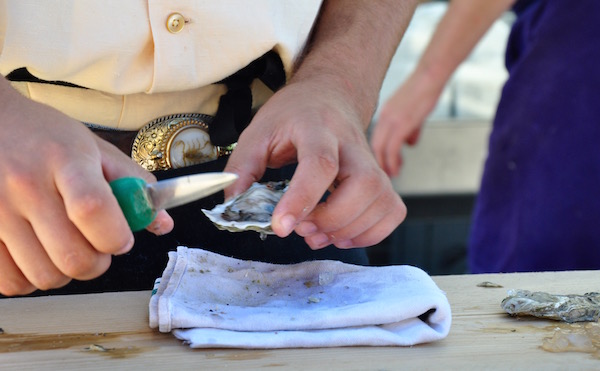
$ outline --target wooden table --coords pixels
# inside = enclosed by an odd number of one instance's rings
[[[252,350],[228,349],[195,350],[190,348],[170,334],[160,333],[148,327],[148,310],[149,292],[114,293],[28,298],[0,299],[0,327],[4,330],[0,337],[0,369],[79,369],[83,368],[106,369],[259,369],[304,369],[349,370],[363,369],[384,370],[411,369],[528,369],[560,370],[573,369],[600,370],[600,345],[597,338],[595,353],[570,352],[554,353],[543,350],[541,346],[544,338],[550,338],[557,329],[570,330],[574,325],[532,318],[514,318],[505,314],[499,306],[509,288],[516,288],[566,294],[580,294],[600,290],[600,270],[574,272],[444,276],[432,277],[447,294],[453,311],[453,323],[449,336],[442,341],[411,347],[363,347],[320,349]],[[476,286],[485,281],[501,284],[504,288],[486,288]]]

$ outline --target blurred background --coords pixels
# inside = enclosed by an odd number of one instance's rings
[[[436,107],[426,121],[417,146],[403,148],[403,165],[400,176],[392,180],[395,188],[408,207],[408,218],[385,241],[368,249],[372,265],[407,264],[418,266],[430,274],[436,275],[468,273],[466,253],[471,214],[478,188],[487,151],[488,137],[503,83],[507,77],[504,62],[505,47],[514,15],[508,13],[494,24],[470,55],[457,70],[447,85]],[[384,103],[412,71],[430,39],[436,26],[448,6],[445,1],[423,2],[418,8],[388,70],[380,95],[380,104]],[[379,112],[376,111],[371,129],[376,124]]]

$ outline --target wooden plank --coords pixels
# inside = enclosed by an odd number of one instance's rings
[[[225,349],[193,350],[168,334],[162,334],[148,327],[148,308],[149,292],[137,292],[8,299],[0,299],[0,326],[6,332],[0,336],[0,368],[21,369],[31,368],[92,369],[129,368],[134,369],[215,368],[246,369],[306,369],[326,367],[333,370],[374,369],[519,369],[542,368],[549,370],[560,369],[600,369],[600,357],[585,353],[549,353],[540,348],[544,338],[552,335],[556,328],[571,326],[546,320],[513,318],[503,313],[500,303],[509,288],[540,290],[558,293],[582,293],[598,290],[600,272],[582,272],[531,273],[523,274],[444,276],[434,277],[440,288],[446,291],[453,310],[453,324],[449,337],[439,342],[411,347],[363,347],[320,349],[253,350]],[[476,287],[483,280],[501,284],[504,288],[488,288]],[[89,347],[94,344],[103,347],[104,352]]]

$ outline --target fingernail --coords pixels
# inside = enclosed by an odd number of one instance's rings
[[[159,236],[163,234],[163,233],[161,229],[162,226],[160,222],[155,222],[147,228],[149,231],[157,236]]]
[[[291,233],[294,228],[296,223],[296,218],[291,215],[287,214],[289,215],[285,215],[280,219],[280,223],[284,230],[286,234],[287,234]]]
[[[116,254],[117,255],[125,254],[126,253],[130,251],[134,244],[134,238],[132,234],[129,240],[124,247],[120,249]]]
[[[299,223],[298,228],[297,230],[299,235],[306,236],[311,235],[317,232],[317,226],[313,223],[308,221],[304,221]]]
[[[157,215],[154,221],[147,228],[148,231],[158,236],[164,235],[168,233],[172,230],[173,226],[173,222],[172,218],[168,215],[166,211],[161,210]]]
[[[319,247],[321,247],[324,245],[328,244],[329,240],[329,238],[326,234],[320,233],[322,234],[318,234],[311,237],[311,242]]]
[[[353,246],[353,244],[351,240],[346,240],[342,241],[336,241],[335,244],[336,247],[344,249],[345,248],[349,248]]]

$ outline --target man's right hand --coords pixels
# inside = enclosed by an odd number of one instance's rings
[[[72,279],[87,280],[96,278],[107,270],[111,262],[111,256],[128,252],[134,244],[133,235],[108,184],[110,180],[125,176],[138,176],[151,183],[155,178],[112,145],[100,139],[82,124],[47,106],[36,103],[22,96],[12,88],[6,80],[0,77],[0,166],[0,293],[4,295],[23,295],[38,289],[44,290],[64,286]],[[163,210],[148,229],[157,234],[167,233],[174,227],[171,219]]]

